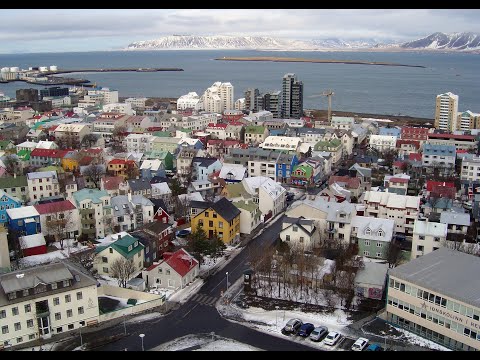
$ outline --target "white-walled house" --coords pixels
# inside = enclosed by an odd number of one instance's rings
[[[285,208],[286,202],[286,191],[284,187],[267,177],[258,176],[246,178],[242,181],[246,184],[247,191],[250,190],[249,193],[258,195],[258,200],[259,208],[263,215],[267,215],[270,211],[272,219]]]
[[[370,135],[369,143],[370,147],[375,149],[381,152],[389,150],[395,150],[396,146],[397,137],[396,136],[386,135]]]
[[[447,236],[447,224],[428,221],[428,219],[424,220],[416,219],[414,225],[412,242],[411,259],[414,259],[443,247]]]
[[[111,197],[105,190],[91,189],[84,188],[72,194],[73,199],[76,206],[80,213],[81,231],[82,234],[86,234],[92,239],[104,238],[107,234],[111,233],[111,228],[108,226],[112,216],[111,201]]]
[[[132,231],[145,224],[153,222],[154,212],[154,204],[147,198],[142,195],[131,195],[130,193],[127,195],[119,195],[111,198],[111,205],[113,209],[113,225],[118,227],[117,231]]]
[[[240,234],[250,235],[262,222],[262,214],[257,203],[254,202],[252,198],[248,200],[244,200],[236,201],[231,202],[240,210]]]
[[[315,225],[315,220],[307,219],[303,217],[298,218],[284,217],[282,225],[282,229],[279,235],[281,240],[293,247],[304,250],[311,250],[317,246],[320,238],[320,234]]]
[[[44,171],[40,172],[32,172],[27,174],[27,178],[29,198],[31,202],[35,202],[42,199],[42,198],[55,196],[60,194],[60,191],[58,179],[56,171]]]
[[[81,234],[81,226],[79,210],[75,206],[70,200],[65,200],[35,205],[34,206],[40,215],[40,220],[42,232],[45,235],[60,235],[58,234],[59,225],[64,227],[64,232],[69,238],[74,239]]]
[[[173,253],[165,252],[163,254],[164,261],[157,263],[155,263],[142,272],[142,277],[150,288],[153,287],[175,289],[180,289],[191,283],[199,275],[199,262],[185,250],[182,248]]]

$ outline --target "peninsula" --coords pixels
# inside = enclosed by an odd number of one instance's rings
[[[282,62],[298,62],[321,63],[334,63],[349,64],[372,65],[397,66],[412,67],[425,68],[425,66],[419,65],[412,65],[395,63],[383,62],[374,62],[358,60],[347,60],[313,59],[306,58],[274,57],[223,57],[221,58],[215,58],[215,60],[234,61],[259,61]]]

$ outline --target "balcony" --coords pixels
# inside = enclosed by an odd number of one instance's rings
[[[335,228],[327,228],[326,230],[325,228],[325,233],[332,234],[337,232],[338,230]]]
[[[46,317],[49,316],[50,312],[49,311],[48,301],[46,300],[42,301],[36,302],[35,306],[36,316],[38,318]]]

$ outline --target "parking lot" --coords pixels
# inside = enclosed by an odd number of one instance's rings
[[[342,335],[339,341],[333,346],[326,345],[323,341],[318,342],[312,341],[308,338],[309,337],[305,338],[301,336],[297,335],[290,334],[292,335],[283,335],[289,338],[293,341],[302,343],[305,345],[310,346],[319,350],[328,351],[350,351],[352,346],[356,340],[356,339],[348,337]]]

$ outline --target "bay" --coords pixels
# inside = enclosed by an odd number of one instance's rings
[[[281,89],[282,75],[293,72],[304,84],[304,109],[327,109],[327,98],[314,96],[328,89],[333,89],[332,110],[342,111],[433,118],[436,95],[449,91],[459,96],[459,111],[480,112],[480,55],[461,53],[415,52],[379,52],[339,51],[325,52],[218,50],[165,50],[161,51],[114,51],[24,54],[0,54],[0,68],[4,66],[26,68],[33,66],[46,66],[55,65],[60,69],[128,67],[134,68],[171,67],[184,68],[183,72],[133,72],[70,74],[64,76],[88,79],[99,86],[118,90],[120,96],[155,97],[177,97],[195,90],[200,96],[205,89],[217,81],[233,83],[235,100],[241,97],[247,88],[257,87],[262,93]],[[424,68],[393,66],[346,64],[219,61],[213,59],[224,56],[261,56],[298,57],[316,59],[354,60],[384,62],[426,66]],[[20,82],[0,84],[0,91],[14,98],[16,89],[33,87],[44,88]]]

